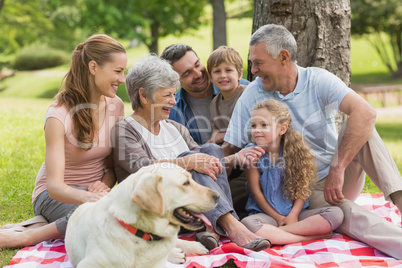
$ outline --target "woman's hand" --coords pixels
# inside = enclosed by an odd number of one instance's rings
[[[204,153],[198,153],[189,155],[183,157],[183,161],[188,162],[186,170],[194,170],[200,173],[206,174],[206,175],[210,176],[213,180],[217,181],[217,175],[222,172],[222,166],[218,158],[215,157]]]
[[[97,201],[108,194],[108,191],[101,191],[99,192],[95,192],[97,193],[91,192],[87,192],[86,198],[85,202],[95,202]]]
[[[95,202],[97,201],[104,196],[108,194],[108,191],[109,193],[111,189],[104,183],[100,181],[96,181],[88,185],[88,191],[86,196],[85,197],[85,202]]]
[[[100,181],[96,181],[88,185],[88,192],[94,193],[103,192],[109,192],[111,189],[104,183]]]

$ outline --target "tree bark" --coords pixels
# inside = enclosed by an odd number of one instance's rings
[[[158,44],[159,36],[159,24],[155,23],[154,23],[150,25],[151,33],[151,39],[150,43],[146,44],[148,48],[150,53],[154,53],[158,55],[159,55],[159,48]]]
[[[5,0],[0,0],[0,13],[1,11],[4,6],[4,4]]]
[[[223,45],[227,45],[226,21],[226,13],[225,9],[224,0],[210,0],[213,10],[213,48],[214,50],[220,46]]]
[[[315,0],[254,0],[254,11],[252,32],[254,32],[260,27],[266,24],[280,24],[286,27],[294,36],[298,45],[297,61],[298,65],[305,67],[313,66],[323,68],[335,74],[349,86],[351,74],[350,57],[351,16],[350,1],[346,0],[319,1]],[[337,125],[342,124],[345,119],[345,115],[339,115],[337,119]],[[251,76],[251,64],[249,61],[248,72],[248,78],[252,80],[255,79]]]

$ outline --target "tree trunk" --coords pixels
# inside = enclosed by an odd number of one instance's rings
[[[326,69],[336,75],[348,85],[350,85],[351,70],[350,63],[350,57],[351,13],[349,0],[315,1],[317,0],[254,0],[253,32],[255,32],[259,27],[270,23],[284,25],[294,36],[298,45],[297,64],[304,67],[314,66]],[[345,115],[338,115],[337,122],[338,127],[345,121]],[[249,61],[248,72],[248,78],[252,80],[251,73],[251,64]]]
[[[151,34],[151,41],[148,43],[146,43],[150,53],[154,53],[158,55],[159,49],[158,45],[159,33],[159,24],[158,24],[155,23],[150,26]]]
[[[0,13],[1,11],[4,6],[4,1],[6,0],[0,0]]]
[[[224,0],[210,0],[213,10],[213,48],[214,50],[220,46],[223,45],[227,45],[226,21],[226,14],[225,9]]]

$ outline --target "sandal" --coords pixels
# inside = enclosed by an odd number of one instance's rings
[[[22,231],[27,227],[34,224],[39,223],[48,223],[48,221],[41,215],[37,215],[39,216],[36,216],[23,222],[18,223],[14,224],[7,224],[0,227],[0,231],[2,229],[6,229],[10,230],[11,229],[17,231]]]
[[[265,238],[258,238],[245,245],[241,246],[240,247],[255,251],[260,251],[271,247],[271,241]]]
[[[211,250],[217,247],[219,247],[219,243],[218,241],[211,233],[204,231],[205,232],[200,232],[195,235],[195,240],[199,242],[209,250]]]

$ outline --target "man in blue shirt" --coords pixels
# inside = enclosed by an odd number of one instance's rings
[[[212,134],[212,127],[210,123],[210,106],[212,99],[220,92],[211,82],[205,67],[201,62],[194,50],[189,45],[178,43],[168,46],[161,55],[161,58],[170,62],[173,68],[180,76],[181,87],[176,94],[176,106],[171,111],[169,118],[186,126],[194,140],[200,145],[209,140]],[[250,83],[246,80],[242,79],[239,83],[246,85]]]

